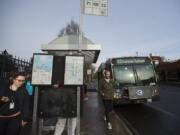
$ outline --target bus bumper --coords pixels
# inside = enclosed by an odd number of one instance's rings
[[[131,104],[138,103],[136,104],[141,103],[149,103],[153,102],[160,101],[160,97],[161,96],[157,95],[150,98],[144,99],[136,99],[130,100],[125,98],[115,99],[114,99],[113,103],[114,101],[114,105],[127,104]]]

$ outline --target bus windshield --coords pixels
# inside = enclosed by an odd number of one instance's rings
[[[156,82],[155,79],[155,75],[153,67],[151,64],[143,64],[141,65],[135,65],[134,67],[137,74],[137,81],[143,83],[144,84],[148,84]]]
[[[141,64],[137,65],[118,65],[114,66],[114,76],[116,81],[121,84],[125,84],[126,86],[126,84],[135,85],[133,84],[140,85],[151,85],[149,84],[157,82],[155,80],[155,75],[153,67],[151,64]]]
[[[132,66],[114,66],[114,76],[116,80],[118,83],[129,84],[135,84],[135,79],[134,75],[133,68]]]

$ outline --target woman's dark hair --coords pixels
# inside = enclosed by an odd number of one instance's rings
[[[15,72],[12,76],[13,79],[15,79],[19,76],[24,76],[26,75],[22,72]]]
[[[14,79],[15,79],[19,76],[24,76],[26,75],[22,72],[14,72],[10,77],[10,83],[12,84]]]

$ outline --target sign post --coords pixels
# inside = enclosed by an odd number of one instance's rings
[[[82,44],[82,38],[83,34],[82,31],[83,19],[83,15],[81,14],[99,15],[100,16],[107,16],[108,11],[107,13],[108,2],[107,1],[109,0],[95,0],[97,1],[91,0],[80,0],[80,7],[79,24],[79,41],[78,48],[79,52],[81,52]],[[76,134],[79,135],[80,135],[80,86],[78,86],[77,89],[77,130]]]
[[[80,86],[78,86],[77,89],[77,124],[76,135],[80,135]]]
[[[34,54],[33,59],[32,77],[31,84],[34,85],[35,85],[34,99],[33,110],[32,128],[32,135],[40,134],[38,133],[37,132],[38,119],[37,116],[38,104],[38,100],[39,92],[38,85],[51,85],[52,81],[52,76],[53,60],[53,56],[51,55],[38,54]]]
[[[38,103],[38,92],[39,94],[38,86],[35,87],[34,98],[33,110],[33,114],[32,125],[32,131],[31,135],[36,135],[37,133],[37,111],[38,107],[37,109]]]
[[[83,85],[83,80],[84,74],[83,76],[84,70],[84,56],[66,56],[65,61],[65,66],[64,85],[77,85],[77,124],[76,135],[80,135],[80,85]]]

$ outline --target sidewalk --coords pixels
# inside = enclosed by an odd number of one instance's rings
[[[81,119],[81,135],[130,135],[132,134],[124,124],[119,118],[116,114],[117,113],[112,112],[110,116],[110,120],[112,124],[112,130],[108,130],[107,127],[106,123],[103,118],[104,114],[104,110],[102,102],[100,98],[98,98],[98,93],[96,92],[89,92],[88,94],[89,100],[84,102],[84,113],[82,118]]]
[[[88,96],[89,100],[85,101],[84,100],[83,111],[84,111],[80,121],[81,123],[81,131],[80,135],[132,135],[132,133],[130,131],[122,121],[116,114],[117,113],[113,112],[110,114],[110,120],[112,124],[112,130],[108,130],[107,127],[106,123],[103,118],[104,114],[104,110],[103,106],[102,101],[98,96],[98,93],[96,92],[88,92]],[[22,130],[22,131],[21,135],[30,135],[31,129],[31,125],[27,126]],[[53,135],[54,131],[43,131],[42,135]],[[55,125],[50,123],[55,123],[56,120],[52,119],[48,119],[47,125]],[[63,134],[63,135],[67,135],[66,130],[65,130]]]

